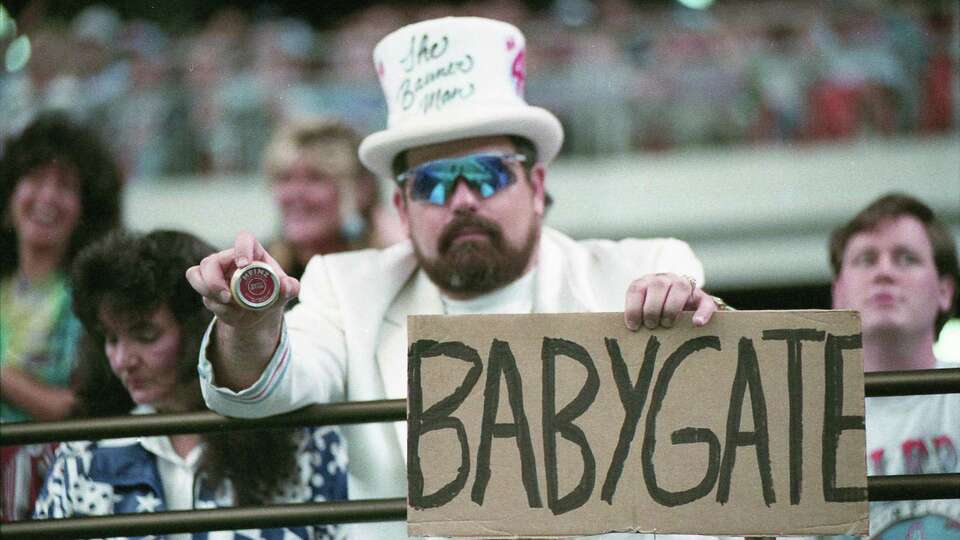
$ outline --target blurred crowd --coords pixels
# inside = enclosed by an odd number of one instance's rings
[[[958,56],[957,5],[933,1],[785,0],[719,2],[706,11],[669,3],[642,4],[625,0],[557,0],[542,10],[509,0],[477,0],[460,4],[377,4],[357,10],[329,28],[316,28],[304,19],[225,7],[195,28],[166,28],[151,20],[126,18],[106,4],[87,7],[67,21],[20,19],[18,33],[30,37],[30,57],[23,68],[0,74],[0,139],[21,131],[39,110],[58,108],[96,127],[113,148],[130,180],[186,175],[258,173],[271,132],[288,120],[322,116],[342,118],[363,136],[384,126],[386,108],[370,61],[373,45],[384,35],[406,23],[442,15],[480,15],[514,22],[527,36],[527,100],[555,111],[566,127],[565,155],[591,155],[694,145],[778,143],[956,131],[958,114],[956,84]],[[0,36],[0,50],[10,43],[12,35]]]
[[[729,1],[703,12],[667,3],[641,9],[626,0],[556,0],[538,11],[504,0],[418,7],[376,4],[322,29],[276,11],[222,9],[193,29],[174,30],[100,5],[86,7],[63,22],[43,16],[39,0],[14,23],[0,4],[0,43],[4,64],[0,92],[0,277],[0,423],[215,410],[233,418],[273,414],[305,402],[406,397],[402,365],[383,360],[404,355],[402,313],[534,313],[571,305],[582,311],[609,311],[624,301],[616,282],[626,289],[626,325],[671,326],[681,307],[698,306],[693,321],[727,305],[697,287],[704,269],[687,244],[675,239],[581,243],[538,225],[550,204],[543,175],[561,134],[514,134],[525,105],[506,113],[499,89],[470,102],[473,122],[451,135],[444,109],[406,119],[432,138],[384,152],[383,167],[411,173],[392,199],[398,214],[384,214],[376,179],[358,160],[362,136],[383,127],[385,108],[370,53],[382,36],[409,22],[451,14],[475,14],[513,22],[531,39],[523,56],[534,76],[524,81],[512,29],[507,45],[516,78],[499,84],[525,83],[529,100],[557,112],[568,134],[564,153],[582,156],[707,144],[778,144],[957,131],[958,5],[873,0]],[[14,445],[0,447],[0,521],[346,500],[348,459],[351,463],[350,496],[357,499],[392,497],[407,491],[405,463],[406,429],[350,430],[350,455],[337,428],[293,428]],[[866,371],[948,368],[934,356],[933,343],[955,308],[957,269],[955,238],[923,202],[897,192],[878,199],[830,236],[833,307],[861,311],[863,335],[843,336],[839,349],[862,349]],[[280,212],[278,231],[265,250],[247,233],[225,252],[182,230],[123,231],[123,195],[129,184],[181,175],[264,175]],[[871,397],[865,409],[870,474],[957,473],[958,395]],[[253,257],[310,285],[290,319],[242,315],[222,285]],[[874,529],[934,536],[956,528],[956,505],[875,506]],[[217,538],[340,538],[335,525],[216,533]],[[499,22],[432,21],[451,37],[462,28],[498,29]],[[408,237],[411,245],[323,260],[313,256],[384,246]],[[286,280],[260,285],[288,298],[299,288]],[[479,39],[462,49],[473,58],[486,54],[488,43]],[[243,390],[237,393],[213,386],[212,350],[218,354],[217,383]],[[824,338],[802,329],[790,346]],[[315,384],[293,397],[292,377]],[[272,370],[268,376],[249,368],[258,356]],[[389,529],[406,538],[402,522]]]

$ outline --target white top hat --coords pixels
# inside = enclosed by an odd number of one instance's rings
[[[500,21],[473,17],[447,17],[417,23],[400,28],[383,38],[375,48],[373,57],[388,106],[387,129],[371,134],[363,140],[359,148],[359,159],[374,173],[385,178],[392,177],[392,162],[399,153],[414,147],[466,138],[497,135],[518,135],[531,140],[537,148],[539,162],[548,163],[557,155],[563,140],[563,129],[556,117],[545,109],[528,105],[524,99],[525,63],[525,42],[523,34],[514,26]]]

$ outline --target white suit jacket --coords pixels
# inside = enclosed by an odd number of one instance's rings
[[[267,417],[315,403],[406,398],[406,315],[444,313],[439,290],[420,271],[409,241],[381,251],[365,250],[313,258],[306,268],[301,282],[300,303],[286,315],[280,346],[258,382],[239,393],[217,386],[205,351],[210,330],[204,338],[199,367],[204,397],[210,408],[229,417]],[[703,267],[686,243],[673,239],[642,239],[577,241],[544,226],[539,249],[533,308],[536,313],[623,311],[627,287],[632,280],[651,273],[668,272],[688,275],[703,284]],[[406,497],[406,426],[405,422],[350,425],[343,427],[349,455],[349,491],[351,499]],[[405,524],[399,522],[355,535],[362,538],[405,537]]]

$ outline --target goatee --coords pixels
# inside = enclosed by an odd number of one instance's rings
[[[506,244],[500,226],[494,222],[468,211],[458,211],[451,222],[445,228],[438,240],[438,256],[434,259],[426,259],[414,241],[414,249],[419,262],[432,281],[442,288],[450,292],[472,295],[484,294],[505,286],[522,276],[528,265],[539,236],[539,221],[533,220],[523,245],[515,247]],[[457,240],[464,232],[485,236],[485,239]]]

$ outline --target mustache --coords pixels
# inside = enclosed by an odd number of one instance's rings
[[[499,225],[492,221],[468,212],[458,212],[450,223],[446,226],[439,239],[439,249],[440,253],[446,253],[449,249],[457,236],[466,229],[480,230],[488,235],[494,245],[499,245],[501,237],[501,231]]]

